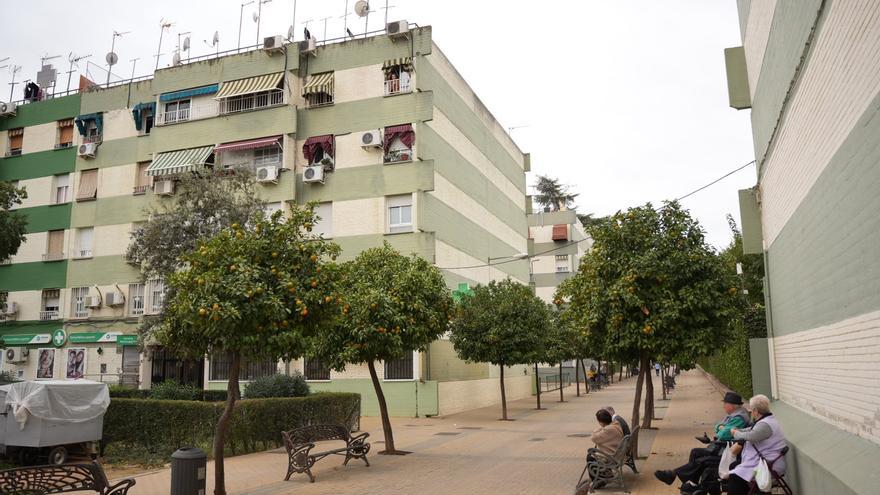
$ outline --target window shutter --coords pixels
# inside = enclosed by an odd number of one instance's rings
[[[147,169],[151,162],[141,162],[137,164],[137,169],[136,186],[149,186],[150,184],[151,177],[146,174]]]
[[[64,230],[57,230],[53,231],[48,231],[48,244],[47,248],[48,254],[52,257],[59,257],[63,255],[64,234]]]
[[[77,201],[96,199],[97,187],[98,169],[93,169],[91,170],[86,170],[81,172],[80,179],[79,189],[76,197]]]
[[[73,140],[73,127],[71,124],[70,126],[60,127],[59,130],[59,144],[72,144]]]

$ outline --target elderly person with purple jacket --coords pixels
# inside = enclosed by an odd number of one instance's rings
[[[749,407],[753,420],[753,426],[749,428],[732,430],[734,440],[745,441],[744,446],[734,445],[734,453],[741,451],[741,463],[731,470],[727,491],[729,495],[747,495],[757,467],[762,457],[769,463],[772,463],[772,470],[781,476],[785,471],[785,460],[781,453],[786,446],[786,441],[781,427],[775,416],[770,411],[770,400],[764,395],[756,395],[749,400]]]

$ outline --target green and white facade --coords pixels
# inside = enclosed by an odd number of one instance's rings
[[[178,363],[153,347],[133,358],[129,344],[141,316],[160,309],[163,295],[161,280],[140,284],[138,268],[123,260],[130,233],[144,218],[144,208],[156,201],[173,201],[173,176],[202,166],[251,165],[265,178],[259,193],[273,210],[317,200],[322,221],[315,227],[342,247],[344,259],[387,241],[404,253],[414,252],[441,267],[451,289],[509,276],[529,284],[529,266],[526,260],[474,269],[491,257],[511,256],[528,250],[526,179],[530,157],[520,151],[431,39],[431,27],[421,27],[395,39],[384,35],[318,46],[312,53],[301,52],[299,44],[286,44],[283,50],[258,50],[192,62],[156,71],[153,77],[70,96],[21,105],[14,116],[0,117],[0,146],[9,147],[9,130],[24,128],[22,155],[0,159],[0,177],[27,187],[28,240],[8,266],[0,266],[0,287],[19,310],[0,324],[0,336],[41,335],[64,329],[67,339],[55,354],[55,378],[65,378],[69,347],[86,349],[86,377],[115,379],[124,367],[127,379],[149,388],[153,379],[179,376],[208,388],[225,388],[224,363]],[[408,416],[445,414],[498,402],[497,369],[485,364],[467,364],[457,359],[448,341],[440,340],[407,361],[378,367],[393,414]],[[364,395],[364,414],[376,414],[377,408],[365,366],[327,374],[315,363],[252,363],[251,372],[303,370],[316,390],[358,391]],[[27,343],[30,353],[25,362],[2,362],[2,368],[35,379],[39,349],[54,346]],[[72,148],[55,149],[61,120],[76,119]],[[528,396],[532,378],[517,368],[520,377],[509,381],[508,396]],[[55,201],[62,174],[69,174],[67,196]],[[63,231],[63,250],[49,243],[50,232]],[[91,151],[79,147],[89,140],[97,145],[93,157]],[[324,182],[309,181],[322,171]]]
[[[575,210],[565,209],[558,211],[542,211],[528,215],[529,231],[529,251],[531,266],[531,281],[536,295],[548,304],[554,302],[554,295],[559,284],[576,273],[581,259],[592,246],[592,241],[577,217]]]
[[[772,410],[780,420],[791,448],[788,478],[798,494],[878,494],[877,467],[880,463],[880,380],[876,374],[880,355],[880,140],[880,2],[850,2],[839,0],[738,0],[743,46],[725,50],[732,107],[750,108],[758,174],[756,188],[740,191],[744,245],[747,252],[763,253],[766,266],[765,292],[767,303],[768,337],[751,341],[754,389],[775,398]]]

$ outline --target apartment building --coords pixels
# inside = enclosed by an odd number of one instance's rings
[[[576,273],[581,259],[592,246],[592,241],[577,217],[575,210],[566,209],[559,211],[542,211],[528,215],[529,233],[529,252],[531,264],[531,279],[536,295],[548,304],[554,302],[554,295],[559,284]]]
[[[738,3],[743,46],[725,50],[732,108],[750,108],[758,175],[756,187],[739,192],[745,251],[764,255],[768,336],[750,342],[754,390],[776,399],[771,409],[781,423],[792,451],[787,456],[789,482],[799,494],[877,494],[876,466],[880,465],[880,384],[875,373],[880,354],[880,201],[877,191],[880,178],[880,10],[878,2],[742,0]]]
[[[416,253],[442,269],[450,288],[458,290],[508,276],[527,284],[530,278],[527,260],[474,269],[490,258],[516,255],[529,249],[525,173],[529,168],[529,155],[522,153],[432,40],[430,27],[411,28],[400,33],[318,44],[282,44],[278,38],[267,39],[266,48],[192,60],[154,72],[153,76],[60,98],[20,105],[14,115],[0,116],[0,141],[10,156],[0,160],[0,179],[17,181],[28,188],[29,200],[23,208],[30,220],[28,241],[8,266],[0,266],[0,286],[18,309],[0,327],[4,342],[20,354],[2,362],[2,369],[32,378],[64,378],[75,368],[88,378],[114,380],[122,373],[125,380],[145,388],[169,378],[212,389],[225,387],[228,364],[220,358],[184,363],[154,344],[140,354],[134,344],[139,318],[161,310],[164,294],[162,280],[140,281],[139,268],[124,261],[125,250],[148,205],[174,199],[175,177],[185,173],[245,165],[255,169],[268,210],[283,210],[293,203],[319,202],[319,231],[342,247],[344,260],[386,240],[403,253]],[[446,414],[499,401],[495,367],[458,361],[448,341],[440,339],[427,351],[378,366],[392,414],[408,416]],[[302,371],[314,390],[354,391],[363,394],[365,415],[379,412],[365,366],[352,366],[342,373],[328,371],[320,362],[300,360],[288,363],[246,363],[243,380],[271,373]],[[528,370],[516,368],[507,396],[522,397],[532,393]]]

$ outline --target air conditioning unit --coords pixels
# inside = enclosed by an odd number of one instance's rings
[[[317,46],[315,38],[309,38],[309,39],[302,41],[300,47],[300,52],[303,54],[311,54],[313,55],[316,51]]]
[[[277,183],[279,172],[279,167],[275,166],[265,166],[257,168],[256,173],[257,181],[263,183]]]
[[[29,353],[28,349],[23,347],[10,347],[5,350],[5,354],[6,362],[11,363],[19,363],[26,362],[28,357]]]
[[[16,104],[11,102],[8,103],[4,102],[0,102],[0,116],[11,116],[15,115],[16,111]]]
[[[98,296],[86,296],[84,299],[84,303],[86,307],[91,308],[101,308],[101,298]]]
[[[284,38],[280,35],[277,35],[264,38],[263,49],[269,51],[279,51],[283,50],[283,44]]]
[[[404,20],[391,22],[386,25],[386,32],[389,37],[393,39],[398,38],[408,38],[409,28],[408,23],[405,19]]]
[[[122,293],[117,291],[108,292],[105,297],[106,301],[106,305],[111,307],[120,306],[124,304],[124,297]]]
[[[324,165],[313,165],[306,168],[303,175],[303,183],[324,183]]]
[[[171,180],[157,180],[154,184],[154,193],[158,195],[172,195],[174,192],[174,182]]]
[[[98,145],[97,143],[84,143],[79,146],[78,151],[78,156],[85,158],[94,158],[96,154]]]
[[[373,131],[369,131],[362,134],[362,147],[366,149],[367,148],[382,148],[383,146],[382,134],[380,130]]]
[[[1,314],[5,317],[15,316],[18,312],[19,308],[17,302],[11,301],[6,303],[6,309]]]

